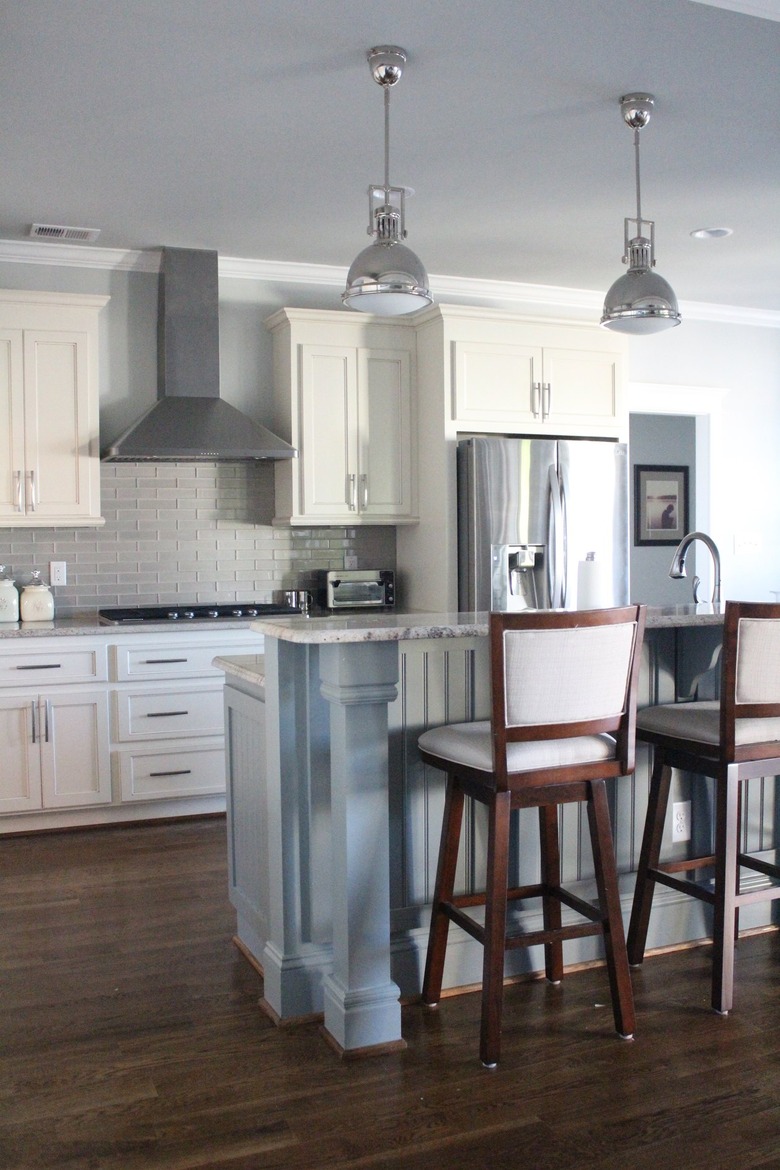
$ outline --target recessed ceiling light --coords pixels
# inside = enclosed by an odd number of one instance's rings
[[[715,227],[713,228],[702,228],[691,231],[690,234],[694,239],[717,239],[732,235],[734,230],[726,227]]]

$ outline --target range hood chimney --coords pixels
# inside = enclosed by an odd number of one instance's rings
[[[158,321],[158,401],[102,453],[105,462],[271,460],[287,459],[297,454],[293,447],[219,397],[218,256],[216,252],[163,247],[160,271]]]

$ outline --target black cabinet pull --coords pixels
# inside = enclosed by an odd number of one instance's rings
[[[60,663],[52,663],[48,664],[17,665],[16,665],[15,669],[20,670],[44,670],[61,668],[62,664]]]
[[[187,663],[189,659],[185,658],[175,658],[155,659],[143,660],[143,664],[172,664]]]
[[[149,773],[150,778],[170,777],[182,775],[191,774],[192,770],[190,769],[183,769],[174,771],[152,772]]]
[[[151,718],[156,718],[180,716],[189,714],[189,710],[183,710],[179,711],[172,711],[154,712],[146,713],[146,717]]]

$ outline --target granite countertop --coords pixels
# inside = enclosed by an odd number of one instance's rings
[[[255,619],[199,619],[193,623],[156,622],[110,625],[99,622],[96,608],[54,617],[52,621],[21,623],[0,623],[0,639],[97,635],[174,633],[178,629],[217,630],[246,629],[291,642],[315,644],[486,636],[488,631],[488,613],[354,613],[349,616],[280,616]],[[700,604],[648,608],[647,629],[723,624],[723,605]]]
[[[205,619],[189,622],[174,622],[168,621],[119,624],[105,624],[99,621],[97,609],[87,609],[55,617],[52,621],[34,622],[0,623],[0,639],[72,636],[145,634],[174,633],[178,630],[225,630],[250,628],[250,619],[221,618],[213,620]]]
[[[214,666],[223,670],[228,677],[240,678],[256,686],[264,686],[265,680],[265,661],[263,655],[236,655],[232,656],[217,656],[213,661]]]
[[[469,613],[419,613],[354,614],[348,617],[343,616],[311,617],[301,615],[263,618],[253,621],[251,628],[259,633],[285,641],[308,644],[352,643],[420,639],[486,636],[488,632],[488,616],[487,612]],[[648,607],[647,629],[695,627],[702,625],[722,625],[724,609],[722,605],[701,604],[669,607]]]

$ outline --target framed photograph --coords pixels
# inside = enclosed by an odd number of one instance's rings
[[[688,481],[689,469],[685,466],[636,465],[634,471],[634,500],[635,522],[634,545],[676,545],[688,531],[689,525]]]

